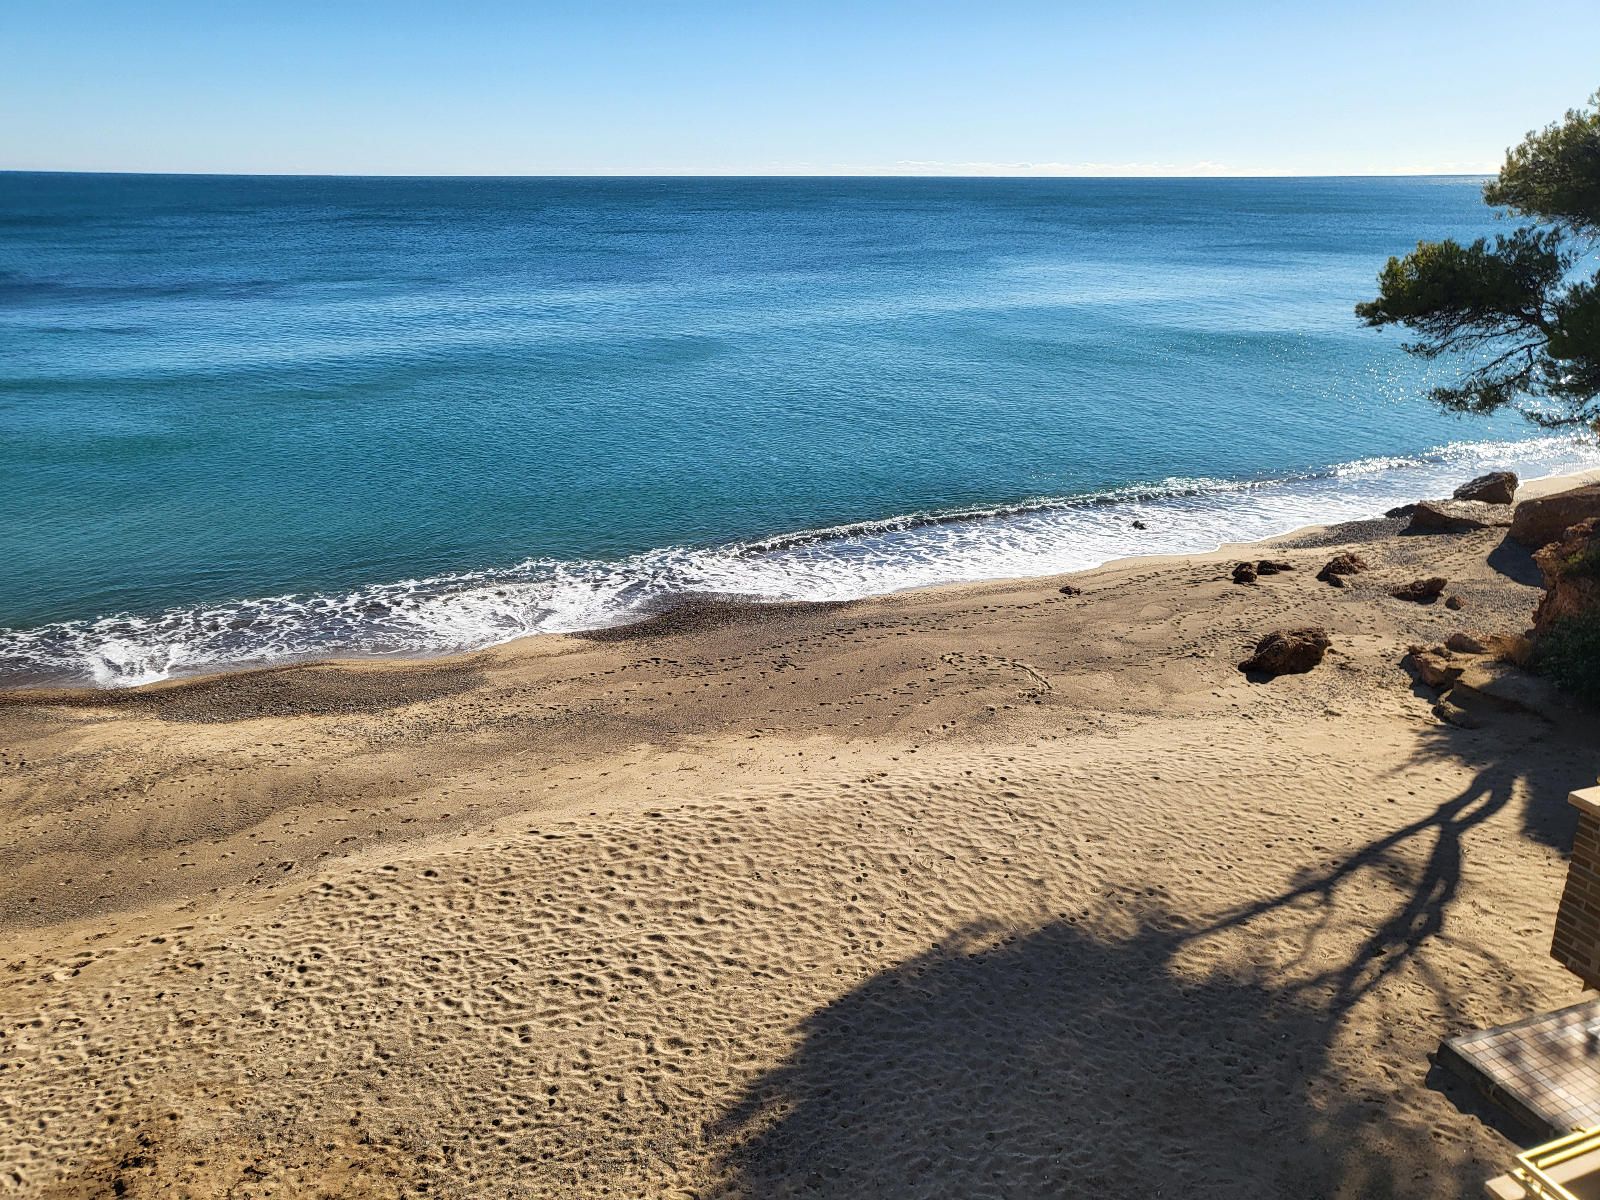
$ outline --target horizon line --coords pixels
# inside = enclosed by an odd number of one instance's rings
[[[63,175],[189,178],[233,178],[445,180],[573,180],[712,179],[753,180],[801,179],[1058,180],[1114,181],[1119,180],[1158,181],[1305,179],[1414,179],[1485,178],[1494,176],[1496,171],[1383,171],[1361,172],[1120,173],[1112,174],[1070,173],[813,172],[540,172],[511,173],[248,171],[153,170],[66,168],[0,167],[0,175]]]

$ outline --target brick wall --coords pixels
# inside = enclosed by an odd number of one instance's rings
[[[1574,792],[1568,797],[1580,816],[1565,883],[1556,917],[1552,955],[1581,979],[1587,988],[1600,988],[1600,786]]]

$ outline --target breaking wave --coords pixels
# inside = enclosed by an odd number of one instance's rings
[[[1295,476],[1252,479],[1171,479],[1074,497],[1038,498],[1007,506],[917,513],[713,547],[665,547],[614,561],[527,560],[514,566],[369,585],[344,593],[290,594],[140,615],[127,613],[0,632],[0,686],[64,685],[131,686],[210,671],[331,656],[420,656],[479,649],[533,633],[580,631],[635,621],[691,596],[772,601],[839,601],[942,583],[1047,575],[1089,568],[1126,555],[1204,552],[1225,542],[1255,540],[1306,525],[1372,517],[1403,501],[1444,493],[1474,471],[1505,468],[1529,478],[1600,466],[1600,448],[1581,438],[1548,436],[1526,440],[1452,443],[1420,455],[1362,459]]]

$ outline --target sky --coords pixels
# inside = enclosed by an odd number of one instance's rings
[[[1173,175],[1493,173],[1509,145],[1600,89],[1600,2],[1545,0],[1536,9],[1500,3],[1341,0],[1077,2],[1062,0],[653,1],[415,0],[15,0],[0,5],[0,169],[255,173],[501,175],[596,174]]]

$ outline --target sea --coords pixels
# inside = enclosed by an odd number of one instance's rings
[[[1532,477],[1600,464],[1594,442],[1543,432],[1513,416],[1462,418],[1437,410],[1424,395],[1454,367],[1407,357],[1396,334],[1365,328],[1353,314],[1386,259],[1425,238],[1485,236],[1508,227],[1481,203],[1481,179],[328,178],[0,173],[0,685],[126,686],[229,668],[331,656],[424,656],[633,621],[692,597],[835,601],[947,582],[1063,573],[1127,555],[1199,551],[1316,522],[1363,518],[1502,466]]]

